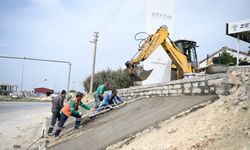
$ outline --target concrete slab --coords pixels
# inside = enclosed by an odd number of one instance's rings
[[[207,96],[193,96],[171,97],[160,97],[148,99],[144,99],[136,101],[125,106],[119,109],[114,110],[107,113],[99,116],[92,121],[89,121],[85,124],[83,129],[77,132],[81,132],[78,137],[69,140],[62,140],[62,142],[49,148],[51,150],[60,150],[65,149],[84,150],[82,149],[91,150],[95,150],[102,149],[127,137],[132,134],[142,130],[148,127],[156,124],[161,121],[169,119],[172,116],[178,113],[188,109],[195,105],[205,102],[212,99],[216,99],[218,97],[214,95],[209,95]]]

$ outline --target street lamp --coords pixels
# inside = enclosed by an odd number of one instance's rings
[[[37,85],[47,81],[47,79],[45,78],[41,80],[40,80],[34,84],[33,83],[33,88],[34,90],[35,86],[37,86]]]

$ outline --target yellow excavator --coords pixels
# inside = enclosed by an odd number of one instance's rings
[[[148,37],[144,39],[142,45],[139,45],[138,53],[129,61],[125,63],[129,74],[133,81],[142,81],[148,78],[152,70],[144,70],[140,63],[145,60],[161,45],[172,61],[171,70],[171,80],[183,79],[185,75],[189,75],[193,76],[194,74],[199,72],[204,71],[208,74],[223,73],[227,72],[229,66],[222,64],[211,64],[204,68],[198,68],[199,65],[197,59],[196,48],[197,46],[195,41],[189,40],[178,40],[174,42],[169,38],[169,34],[167,26],[161,26],[153,35],[149,35]]]
[[[146,38],[141,46],[139,46],[139,51],[131,60],[126,62],[125,64],[128,70],[128,72],[131,77],[134,81],[142,81],[148,78],[148,77],[152,71],[153,70],[147,70],[149,71],[144,70],[142,66],[140,66],[140,63],[145,60],[161,45],[168,55],[172,61],[171,70],[172,68],[172,73],[176,74],[175,78],[174,76],[170,77],[173,79],[181,79],[183,78],[185,74],[197,72],[198,64],[197,60],[196,47],[196,42],[191,40],[179,40],[174,42],[169,38],[169,34],[167,26],[161,26],[153,35],[149,35],[148,38]]]

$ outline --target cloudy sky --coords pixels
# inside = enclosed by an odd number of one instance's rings
[[[93,43],[88,42],[93,39],[93,31],[99,31],[100,35],[98,43],[96,67],[96,71],[107,69],[125,68],[124,63],[132,57],[136,52],[139,44],[134,39],[135,33],[146,30],[146,22],[147,0],[47,0],[0,0],[0,56],[7,56],[30,57],[37,58],[70,61],[72,65],[70,89],[82,90],[82,81],[91,74],[92,61],[93,55]],[[194,0],[190,1],[176,0],[174,33],[172,33],[171,39],[175,40],[184,37],[195,40],[200,47],[197,50],[199,60],[205,58],[207,54],[212,53],[224,46],[236,49],[236,40],[230,37],[225,35],[225,26],[226,22],[235,21],[250,18],[249,8],[250,4],[250,0],[219,0],[215,1],[207,0]],[[0,59],[0,83],[18,84],[20,89],[22,69],[24,65],[24,74],[23,89],[27,90],[31,90],[35,87],[45,86],[59,91],[67,88],[68,65],[55,63],[4,59]],[[241,51],[247,51],[249,44],[241,41]]]

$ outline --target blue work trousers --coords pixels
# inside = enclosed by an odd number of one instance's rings
[[[65,115],[62,111],[61,115],[61,119],[59,123],[58,127],[55,134],[55,137],[59,136],[62,128],[65,122],[67,121],[68,117],[69,116]],[[75,128],[76,129],[80,126],[81,116],[79,115],[72,114],[72,116],[76,118],[75,125],[74,129]]]

